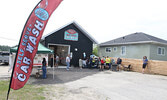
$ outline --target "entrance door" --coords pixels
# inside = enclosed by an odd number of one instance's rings
[[[66,58],[66,57],[69,53],[70,55],[70,45],[66,45],[54,44],[49,44],[49,48],[53,50],[54,50],[54,56],[55,58],[57,54],[58,55],[60,60],[59,63],[59,65],[66,65],[66,60],[65,62]]]

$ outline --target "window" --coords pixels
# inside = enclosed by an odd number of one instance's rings
[[[127,47],[123,46],[121,48],[121,55],[126,55],[126,48]]]
[[[165,48],[163,47],[158,47],[158,52],[157,50],[158,55],[165,55]]]
[[[114,47],[113,50],[115,52],[117,52],[117,47]]]
[[[108,53],[111,52],[111,48],[106,48],[106,52]]]

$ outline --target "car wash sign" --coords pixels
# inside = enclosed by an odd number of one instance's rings
[[[18,48],[18,50],[15,61],[12,74],[10,84],[11,82],[11,86],[10,87],[15,90],[22,88],[28,80],[30,75],[32,71],[33,65],[33,60],[36,54],[38,47],[39,42],[42,36],[44,30],[49,19],[49,18],[53,12],[58,6],[61,2],[63,0],[41,0],[34,9],[30,15],[26,23],[21,36]]]
[[[66,31],[65,30],[64,37],[65,40],[74,41],[78,41],[78,34],[75,30],[71,29],[70,29]]]

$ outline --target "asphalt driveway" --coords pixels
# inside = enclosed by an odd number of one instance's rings
[[[47,71],[47,79],[37,78],[35,78],[35,74],[36,70],[34,69],[32,74],[28,82],[30,84],[37,84],[41,85],[48,86],[50,93],[47,95],[47,99],[50,100],[167,100],[167,76],[142,74],[134,72],[128,72],[124,71],[118,72],[113,72],[108,70],[102,71],[101,72],[96,69],[87,69],[71,68],[68,72],[66,69],[60,68],[55,69],[54,74],[54,80],[53,77],[53,70],[49,68]],[[2,79],[9,78],[9,74],[7,71],[8,67],[0,66],[0,79]]]

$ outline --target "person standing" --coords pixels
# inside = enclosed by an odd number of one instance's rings
[[[89,62],[89,68],[92,68],[92,63],[93,59],[94,58],[90,57]]]
[[[100,59],[101,64],[100,69],[101,70],[103,71],[104,67],[105,59],[103,58]]]
[[[60,56],[56,55],[56,64],[55,62],[56,67],[58,67],[59,61],[59,57]]]
[[[51,55],[51,63],[50,64],[52,68],[53,66],[53,58],[54,60],[53,55]]]
[[[42,65],[43,77],[43,79],[46,79],[46,60],[47,59],[43,58]]]
[[[89,68],[90,68],[90,57],[87,57],[86,62],[86,67]]]
[[[91,67],[95,67],[95,60],[96,62],[94,55],[92,59],[92,63]]]
[[[110,62],[111,62],[109,57],[107,56],[106,60],[105,58],[106,66],[109,70],[110,68]]]
[[[67,68],[65,69],[69,70],[70,64],[70,56],[69,54],[66,58],[66,59]]]
[[[103,71],[104,67],[104,62],[102,62],[103,60],[104,59],[99,57],[99,71]]]
[[[82,59],[82,65],[85,69],[86,65],[86,53],[84,51]]]
[[[82,59],[80,57],[79,62],[79,66],[81,70],[83,66],[83,64]]]
[[[101,70],[101,58],[99,56],[98,61],[98,66],[97,69],[98,67],[100,72]]]
[[[117,59],[118,68],[119,72],[121,70],[121,66],[122,60],[120,57]]]
[[[144,56],[143,59],[143,64],[142,69],[143,67],[142,73],[144,74],[145,69],[148,63],[148,60],[146,56]]]

